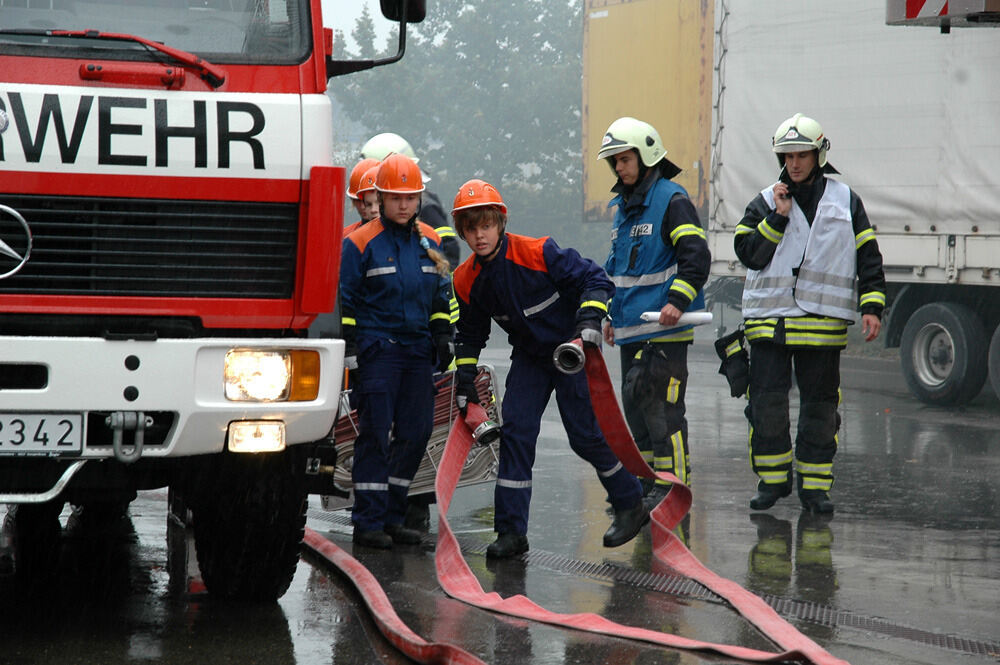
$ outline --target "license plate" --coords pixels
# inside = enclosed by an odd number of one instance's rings
[[[78,454],[82,452],[83,430],[83,419],[81,414],[22,414],[0,413],[0,455],[51,455]]]

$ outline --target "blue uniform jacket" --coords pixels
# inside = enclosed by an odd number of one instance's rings
[[[341,261],[340,294],[345,317],[352,312],[358,337],[371,336],[389,339],[405,344],[414,344],[431,339],[429,323],[433,314],[444,312],[446,321],[451,290],[449,279],[439,274],[434,263],[420,245],[419,235],[411,231],[411,225],[401,226],[393,223],[383,224],[379,218],[363,225],[343,240]],[[440,239],[431,227],[421,222],[416,222],[434,249],[440,250]]]
[[[638,189],[628,201],[620,194],[609,203],[609,207],[617,206],[613,228],[612,245],[605,267],[616,287],[610,314],[617,344],[625,344],[650,339],[661,341],[689,341],[693,339],[692,326],[682,326],[666,329],[655,322],[643,322],[640,315],[649,311],[659,312],[668,302],[684,312],[704,309],[705,303],[702,288],[708,272],[709,256],[704,232],[699,226],[689,203],[691,219],[667,220],[675,195],[687,202],[687,194],[682,187],[664,178],[656,178],[646,190]],[[691,268],[699,268],[682,275],[680,261],[682,252],[690,254],[688,262]],[[669,225],[669,242],[665,242],[663,225]]]
[[[507,333],[512,347],[533,356],[550,358],[556,346],[570,339],[575,332],[576,314],[582,302],[599,300],[603,305],[615,288],[601,267],[572,249],[562,249],[549,237],[537,239],[515,234],[506,234],[494,259],[485,263],[475,255],[469,257],[454,272],[454,282],[460,310],[456,338],[459,356],[477,356],[490,335],[491,317]]]

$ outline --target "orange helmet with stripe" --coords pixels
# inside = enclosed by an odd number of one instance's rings
[[[455,197],[453,205],[452,214],[458,211],[481,206],[497,206],[503,214],[507,215],[507,208],[498,190],[490,184],[480,179],[472,179],[462,185]]]
[[[364,174],[370,169],[378,166],[379,160],[371,158],[365,158],[357,163],[350,174],[347,195],[350,199],[355,199],[359,198],[358,188]]]
[[[412,194],[424,191],[424,187],[421,172],[415,161],[401,154],[395,153],[388,156],[380,165],[377,172],[374,186],[376,190],[383,193]]]
[[[376,179],[380,164],[380,162],[376,162],[374,166],[365,171],[363,175],[360,177],[356,192],[358,198],[361,198],[363,194],[369,191],[374,191],[376,188]]]

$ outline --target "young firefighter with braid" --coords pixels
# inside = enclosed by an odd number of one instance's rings
[[[358,368],[359,433],[355,443],[352,476],[354,495],[354,543],[383,550],[395,544],[418,544],[421,533],[403,526],[408,489],[426,449],[433,425],[433,370],[446,368],[452,359],[452,326],[449,319],[450,280],[448,260],[441,254],[439,237],[429,226],[417,220],[423,186],[420,170],[411,159],[397,153],[384,159],[374,180],[380,203],[380,217],[364,224],[344,240],[340,281],[344,337],[347,344],[345,365]]]
[[[478,400],[474,383],[478,358],[488,339],[492,320],[507,332],[513,349],[502,406],[503,423],[498,475],[495,490],[495,530],[499,535],[485,553],[490,558],[512,557],[528,551],[527,526],[532,488],[532,469],[542,415],[553,390],[572,450],[593,466],[608,495],[615,516],[602,541],[606,547],[617,547],[631,540],[650,517],[642,502],[640,482],[621,465],[598,428],[584,372],[568,375],[556,370],[552,354],[559,344],[582,336],[585,344],[600,344],[600,324],[607,311],[606,303],[614,288],[601,268],[572,249],[562,249],[550,238],[534,238],[505,232],[507,209],[497,189],[482,180],[470,180],[459,189],[452,212],[457,231],[474,253],[455,270],[454,282],[460,310],[456,339],[456,404],[464,414],[469,400]]]

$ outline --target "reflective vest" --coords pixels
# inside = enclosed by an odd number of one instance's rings
[[[683,326],[667,329],[656,322],[641,321],[641,313],[651,311],[659,312],[668,301],[671,286],[677,274],[677,256],[673,247],[663,242],[661,232],[664,217],[671,200],[675,194],[688,195],[681,186],[662,177],[647,192],[641,205],[628,206],[619,194],[608,206],[617,205],[612,234],[612,248],[604,267],[617,288],[610,304],[610,315],[617,345],[655,338],[659,341],[688,341],[693,339],[692,326]],[[692,312],[705,309],[704,294],[700,290],[686,311]]]
[[[850,190],[848,186],[835,180],[828,180],[811,227],[797,203],[793,200],[788,224],[769,264],[761,270],[748,270],[742,300],[743,318],[823,316],[841,319],[853,323],[857,317],[857,252],[850,208]],[[775,207],[773,190],[769,187],[760,192],[770,209]]]

